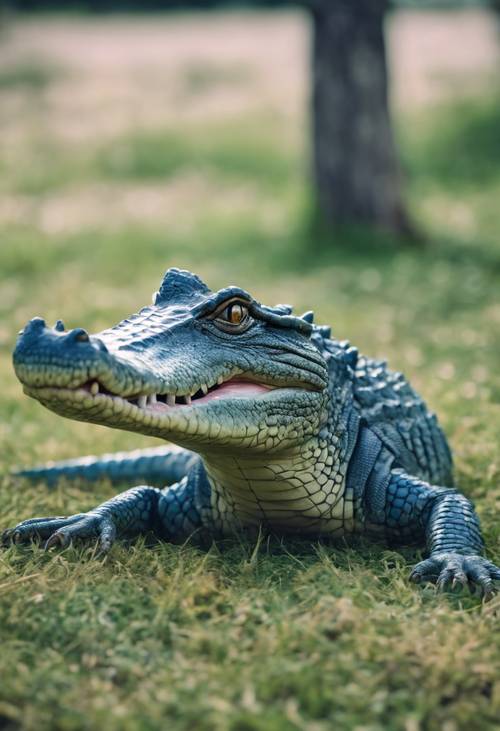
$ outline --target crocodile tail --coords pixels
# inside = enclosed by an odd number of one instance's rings
[[[107,454],[98,457],[90,456],[57,462],[53,462],[27,469],[23,469],[13,472],[14,476],[27,479],[32,482],[44,482],[50,486],[55,485],[60,479],[93,482],[100,480],[107,480],[114,484],[122,483],[137,484],[143,483],[154,486],[163,486],[175,483],[182,479],[199,458],[194,453],[181,448],[161,446],[162,447]]]

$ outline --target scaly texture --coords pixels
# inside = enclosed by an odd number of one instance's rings
[[[441,589],[451,582],[478,584],[489,599],[500,570],[482,556],[483,545],[478,520],[471,503],[452,487],[451,453],[436,419],[400,373],[390,372],[385,363],[360,356],[354,346],[333,339],[329,328],[314,326],[312,312],[295,318],[289,305],[263,306],[242,289],[232,286],[213,294],[196,275],[173,268],[167,272],[151,305],[112,328],[90,337],[83,328],[66,332],[61,320],[49,329],[41,318],[32,319],[18,338],[13,364],[27,394],[64,416],[156,436],[180,445],[181,450],[170,448],[72,461],[21,472],[21,476],[55,482],[59,477],[122,480],[139,479],[168,486],[161,490],[150,486],[135,487],[87,513],[65,518],[43,518],[25,521],[4,533],[4,542],[46,538],[46,546],[67,545],[72,539],[98,537],[103,551],[108,550],[117,535],[135,535],[151,530],[169,540],[183,540],[194,534],[208,539],[241,531],[264,530],[281,533],[342,536],[360,532],[390,541],[425,543],[431,555],[412,570],[415,581],[435,581]]]

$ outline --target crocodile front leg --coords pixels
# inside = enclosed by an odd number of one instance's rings
[[[365,501],[367,517],[376,523],[383,524],[388,537],[401,540],[424,538],[430,556],[416,565],[410,575],[411,580],[418,582],[435,582],[439,590],[443,590],[449,585],[478,586],[486,600],[490,599],[494,591],[493,581],[500,580],[500,569],[482,555],[483,547],[479,521],[471,502],[455,490],[430,485],[396,468],[384,476],[383,472],[374,471],[366,486]]]
[[[135,487],[120,494],[88,512],[68,517],[38,518],[23,521],[13,528],[3,532],[2,544],[27,542],[38,539],[45,540],[45,549],[58,544],[65,547],[75,540],[98,539],[102,552],[108,552],[117,536],[133,536],[151,531],[168,540],[184,540],[196,531],[204,527],[204,521],[210,508],[208,481],[199,469],[195,469],[179,483],[161,490],[146,486]]]

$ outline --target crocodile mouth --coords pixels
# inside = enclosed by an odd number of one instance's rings
[[[271,377],[233,368],[196,380],[170,379],[170,383],[157,375],[147,380],[141,372],[127,368],[91,367],[78,378],[76,372],[64,382],[62,373],[39,369],[35,372],[26,369],[19,373],[19,364],[17,372],[26,394],[56,414],[68,418],[136,432],[169,440],[189,448],[201,441],[240,444],[242,439],[251,439],[250,435],[269,417],[280,420],[285,404],[295,417],[300,421],[302,409],[314,407],[323,392],[316,384],[301,378]]]
[[[24,392],[50,407],[56,402],[69,408],[84,411],[108,412],[141,420],[141,417],[152,416],[156,422],[157,417],[172,415],[188,407],[198,407],[223,399],[253,399],[261,397],[276,389],[287,387],[282,384],[274,385],[260,383],[240,376],[236,376],[225,381],[221,378],[211,386],[203,384],[193,392],[185,394],[163,393],[143,393],[127,396],[112,392],[95,379],[73,388],[56,386],[40,386],[24,385]]]
[[[210,386],[203,384],[193,392],[188,394],[158,393],[141,394],[125,397],[112,393],[101,385],[98,380],[89,381],[80,388],[93,396],[101,395],[124,399],[129,403],[137,408],[151,410],[155,412],[164,412],[176,407],[199,405],[215,400],[226,398],[251,398],[259,396],[273,390],[276,386],[261,383],[240,377],[235,377],[226,381],[219,379],[217,383]]]

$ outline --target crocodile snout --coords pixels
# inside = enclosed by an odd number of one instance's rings
[[[19,335],[13,357],[14,368],[18,377],[23,384],[31,386],[60,385],[68,385],[74,381],[79,382],[83,375],[98,363],[103,354],[107,352],[106,346],[100,339],[89,335],[82,327],[66,331],[61,320],[58,320],[53,328],[47,326],[43,318],[35,317],[29,321]]]

